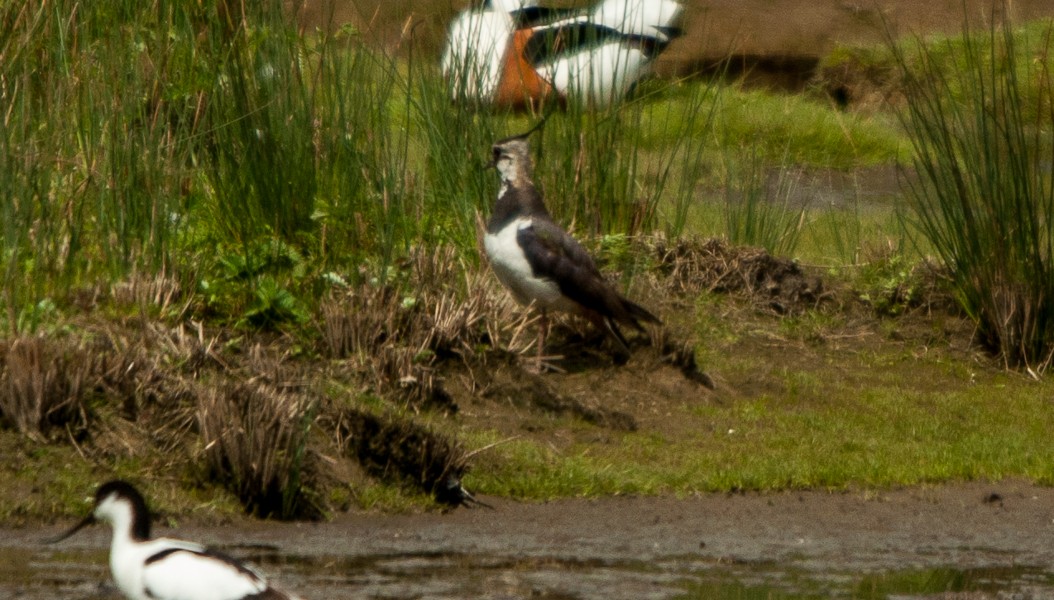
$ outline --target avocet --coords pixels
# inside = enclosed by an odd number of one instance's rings
[[[135,487],[125,481],[111,481],[101,485],[96,494],[93,511],[75,527],[52,541],[58,542],[68,538],[84,527],[100,521],[110,524],[113,530],[110,557],[111,572],[118,587],[129,600],[297,600],[296,598],[274,588],[260,575],[239,561],[195,543],[167,538],[151,539],[150,534],[151,520],[145,500]]]

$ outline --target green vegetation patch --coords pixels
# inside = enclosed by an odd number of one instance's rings
[[[968,351],[970,329],[959,317],[934,324],[916,312],[902,321],[862,320],[835,315],[820,320],[808,313],[790,320],[808,320],[809,326],[783,329],[773,317],[759,316],[723,302],[707,307],[724,312],[724,333],[707,337],[700,365],[719,382],[715,392],[681,397],[661,407],[665,414],[649,426],[643,418],[639,431],[598,435],[571,423],[555,420],[492,450],[493,458],[482,457],[467,482],[485,492],[529,499],[620,494],[680,494],[796,488],[835,489],[902,486],[928,482],[986,480],[1019,477],[1048,484],[1054,476],[1054,446],[1048,433],[1054,422],[1048,406],[1054,390],[1049,382],[1005,372]],[[643,385],[625,392],[627,403],[650,393]],[[496,441],[500,434],[479,432],[479,443]]]

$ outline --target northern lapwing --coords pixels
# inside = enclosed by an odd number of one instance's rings
[[[109,481],[98,488],[92,513],[70,530],[51,542],[58,542],[68,538],[84,527],[100,521],[110,524],[113,530],[110,554],[110,567],[118,588],[129,600],[296,600],[296,598],[274,588],[260,575],[239,561],[191,542],[165,538],[152,539],[150,534],[151,520],[145,500],[135,487],[125,481]]]
[[[547,311],[558,310],[582,316],[613,337],[625,351],[629,351],[628,343],[617,325],[621,323],[643,332],[641,322],[661,324],[660,320],[646,309],[622,296],[604,279],[591,256],[574,238],[554,222],[543,201],[542,195],[532,180],[533,165],[529,154],[528,133],[497,141],[492,148],[492,164],[500,174],[501,184],[496,203],[484,236],[484,247],[491,266],[498,278],[520,304],[537,307],[541,314],[538,341],[537,370],[542,371],[542,356],[548,328]]]
[[[604,0],[588,10],[539,7],[534,0],[484,0],[483,6],[460,13],[451,24],[442,63],[443,70],[452,86],[455,100],[465,99],[503,107],[535,107],[547,97],[555,96],[563,101],[575,101],[598,105],[607,105],[621,98],[649,71],[654,60],[681,32],[678,26],[683,9],[677,0]]]

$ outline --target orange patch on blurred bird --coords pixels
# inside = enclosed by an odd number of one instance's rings
[[[493,102],[496,106],[511,108],[537,108],[541,101],[553,92],[552,85],[539,76],[534,65],[527,61],[525,54],[526,45],[534,32],[534,28],[523,28],[515,31],[509,40],[503,58],[500,78]]]

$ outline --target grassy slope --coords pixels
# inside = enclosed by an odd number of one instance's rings
[[[1054,482],[1054,447],[1048,434],[1054,420],[1049,410],[1054,384],[1003,371],[989,359],[969,349],[970,326],[958,318],[917,313],[893,319],[814,313],[788,319],[767,315],[729,299],[711,298],[699,301],[695,323],[701,339],[701,365],[719,381],[716,393],[686,396],[659,407],[660,417],[640,410],[645,426],[638,432],[609,435],[575,422],[538,420],[529,431],[480,432],[473,435],[479,446],[514,434],[525,435],[481,457],[468,482],[486,492],[535,499],[602,494],[669,493],[796,488],[836,489],[899,486],[928,482],[1019,477],[1044,483]]]
[[[716,391],[698,390],[672,396],[662,389],[671,386],[638,357],[617,372],[595,369],[587,373],[544,376],[548,385],[581,402],[627,411],[639,421],[638,431],[625,432],[480,396],[480,391],[455,396],[462,410],[456,415],[425,411],[412,418],[457,439],[469,450],[497,444],[475,456],[464,483],[475,492],[530,500],[620,494],[674,494],[802,488],[857,489],[979,479],[1021,478],[1045,484],[1054,482],[1054,448],[1049,435],[1054,419],[1049,409],[1054,383],[1003,370],[994,360],[971,347],[969,323],[940,309],[915,308],[898,317],[877,317],[843,287],[835,304],[791,317],[778,316],[739,296],[705,295],[692,303],[683,298],[667,298],[660,310],[672,335],[694,335],[700,366],[718,382]],[[146,431],[114,419],[106,428],[126,428],[126,442],[108,437],[109,448],[90,442],[77,447],[63,441],[41,446],[9,431],[0,433],[6,462],[1,473],[7,484],[0,494],[0,515],[10,524],[82,512],[89,488],[112,475],[145,482],[159,510],[169,517],[215,522],[241,512],[237,500],[215,483],[203,484],[196,462],[187,462],[181,446],[170,452],[151,451]],[[339,461],[330,476],[340,479],[325,490],[332,511],[347,506],[386,511],[418,510],[432,501],[407,485],[375,480]],[[389,403],[348,389],[341,380],[316,379],[315,386],[343,402],[390,411]],[[182,440],[190,456],[200,455],[202,445],[191,437]],[[451,380],[474,377],[453,365],[443,370]],[[328,437],[327,424],[319,423],[315,430]]]

